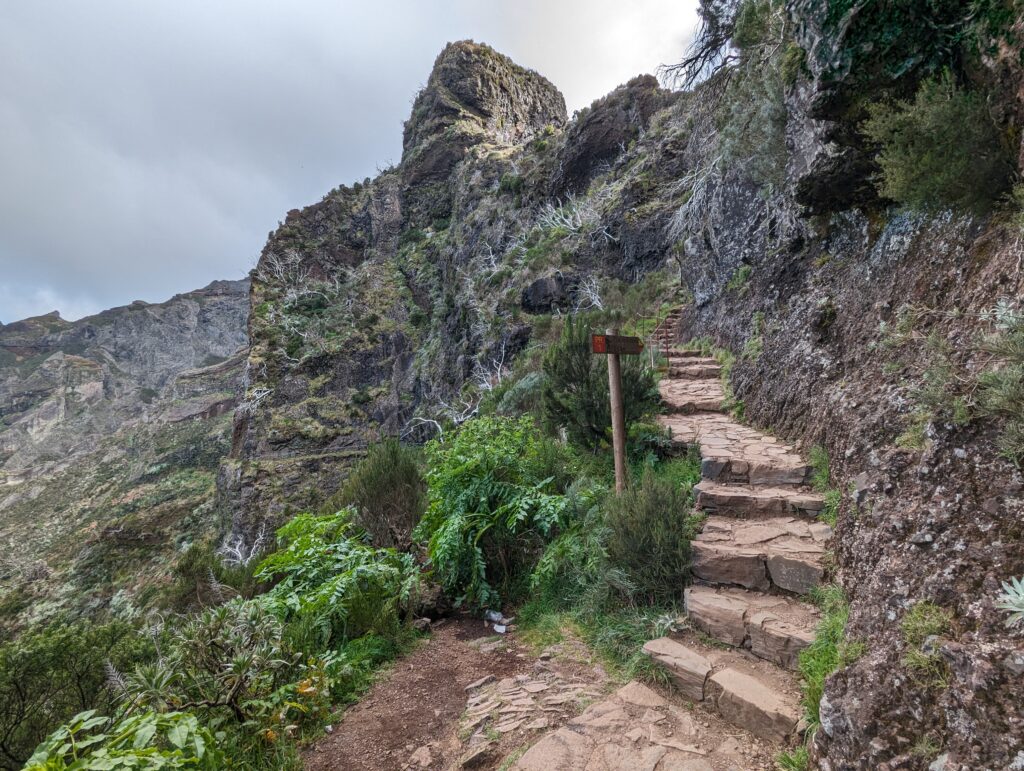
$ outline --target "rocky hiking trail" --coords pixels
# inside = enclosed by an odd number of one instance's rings
[[[824,507],[823,497],[806,486],[812,469],[792,447],[733,420],[725,411],[719,363],[695,350],[667,349],[669,365],[659,387],[668,412],[661,419],[680,451],[695,447],[701,454],[702,481],[696,486],[696,505],[707,517],[692,544],[694,584],[685,590],[685,613],[672,634],[647,642],[643,650],[668,670],[674,688],[665,693],[638,682],[614,683],[583,644],[571,637],[537,655],[516,643],[515,634],[497,638],[479,620],[457,619],[440,623],[428,641],[398,664],[359,704],[347,711],[333,733],[304,753],[307,769],[447,769],[472,768],[529,771],[737,771],[774,768],[774,755],[799,741],[802,729],[797,668],[799,652],[812,642],[820,613],[802,598],[821,580],[829,527],[815,519]],[[671,315],[654,336],[669,346]]]
[[[824,498],[806,487],[812,469],[795,450],[774,438],[738,423],[725,413],[720,363],[696,351],[673,348],[676,314],[671,314],[655,334],[655,341],[667,348],[668,369],[659,386],[669,413],[661,418],[679,449],[697,447],[701,456],[702,480],[696,488],[696,507],[707,515],[702,530],[692,543],[694,584],[685,591],[685,616],[679,625],[684,631],[647,642],[643,650],[669,670],[676,691],[669,699],[638,683],[630,683],[608,698],[591,706],[569,724],[545,735],[513,765],[521,771],[546,769],[600,771],[643,769],[650,771],[697,771],[771,768],[777,751],[798,741],[801,729],[797,668],[799,652],[812,643],[819,614],[815,607],[800,599],[821,581],[829,527],[815,519],[824,507]],[[736,727],[727,734],[714,728],[723,724]]]

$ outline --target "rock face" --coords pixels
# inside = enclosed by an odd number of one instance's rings
[[[137,302],[71,323],[55,313],[0,326],[0,538],[11,546],[0,563],[0,579],[12,590],[41,601],[63,581],[81,590],[86,604],[106,602],[115,591],[158,579],[165,550],[201,525],[182,526],[182,519],[211,504],[216,466],[228,447],[230,416],[237,401],[246,343],[248,281],[222,281],[158,304]],[[61,598],[52,602],[51,613],[68,601],[83,602],[65,589]],[[214,526],[213,516],[206,516],[206,527]],[[124,572],[114,580],[108,571]]]
[[[843,64],[845,34],[823,15],[826,3],[787,3],[806,60],[776,105],[785,156],[767,184],[730,152],[710,93],[667,94],[648,78],[636,79],[566,123],[562,98],[547,81],[477,43],[455,43],[442,52],[406,126],[402,162],[375,179],[337,188],[316,204],[291,212],[271,236],[253,275],[245,394],[235,414],[232,453],[219,470],[220,499],[235,536],[248,542],[298,509],[322,506],[369,443],[387,434],[422,441],[472,415],[483,392],[505,382],[517,355],[551,327],[556,312],[619,302],[636,283],[667,302],[666,276],[679,277],[691,302],[670,321],[673,340],[703,338],[735,352],[730,398],[744,406],[745,421],[706,412],[726,402],[714,361],[678,356],[670,372],[690,379],[662,390],[678,407],[664,422],[682,444],[698,444],[704,457],[702,505],[715,512],[697,546],[699,570],[717,570],[699,556],[728,543],[733,574],[712,579],[800,593],[818,579],[839,581],[853,600],[848,635],[865,645],[866,655],[829,679],[813,753],[823,767],[916,767],[915,741],[934,737],[948,754],[947,768],[1006,767],[1024,748],[1015,670],[1019,646],[992,605],[1001,581],[1024,573],[1019,527],[1024,479],[996,450],[996,424],[979,414],[964,425],[939,411],[923,420],[922,385],[947,363],[959,375],[974,377],[991,362],[977,342],[987,328],[981,313],[1002,298],[1024,297],[1018,240],[1000,220],[955,214],[908,215],[877,200],[846,95],[863,70]],[[940,646],[949,670],[948,687],[938,694],[908,677],[900,621],[909,606],[923,598],[953,610],[957,624]],[[810,528],[823,500],[802,488],[812,477],[805,451],[817,443],[827,449],[842,507],[834,539],[834,564],[824,558],[823,533]],[[745,644],[793,664],[777,624],[744,622]],[[715,517],[745,513],[725,534]],[[920,447],[906,447],[905,432],[916,424]],[[1007,136],[1019,136],[1019,118],[1009,118]],[[1016,116],[1015,100],[992,106]]]

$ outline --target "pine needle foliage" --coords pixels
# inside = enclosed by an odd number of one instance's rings
[[[560,340],[549,348],[544,358],[543,369],[546,377],[542,393],[543,414],[546,425],[552,429],[564,429],[572,442],[578,446],[595,451],[610,441],[611,415],[606,357],[591,354],[591,328],[586,317],[569,317],[563,328]],[[644,364],[641,356],[622,356],[621,361],[623,399],[627,426],[657,411],[660,400],[653,372]]]
[[[648,605],[660,605],[679,600],[688,581],[691,562],[690,544],[702,518],[688,513],[692,502],[689,489],[670,480],[660,478],[648,467],[638,483],[617,496],[607,498],[605,524],[608,529],[607,552],[609,562],[625,575],[632,589],[632,602]]]
[[[396,439],[391,438],[370,447],[366,457],[359,463],[328,507],[331,512],[350,506],[354,509],[356,522],[366,530],[375,546],[408,549],[411,543],[411,534],[426,508],[426,485],[422,473],[418,453],[414,448],[403,445]]]
[[[877,162],[881,170],[876,186],[882,195],[912,209],[926,212],[948,208],[979,212],[987,211],[995,199],[1008,188],[1011,168],[997,128],[990,115],[983,94],[960,88],[948,72],[940,77],[922,82],[914,101],[883,102],[869,106],[869,117],[862,125],[862,131],[878,148]]]

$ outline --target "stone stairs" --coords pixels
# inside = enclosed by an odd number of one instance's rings
[[[797,670],[799,653],[813,641],[819,611],[802,599],[824,576],[825,543],[831,537],[831,528],[815,519],[824,507],[823,497],[806,487],[812,469],[797,451],[773,437],[741,424],[723,412],[724,392],[713,362],[699,352],[675,349],[668,351],[668,366],[659,388],[668,412],[660,418],[678,448],[695,448],[701,455],[702,481],[695,487],[696,507],[707,515],[702,528],[692,543],[694,585],[685,590],[686,631],[647,642],[644,651],[667,668],[683,696],[702,703],[728,721],[765,740],[782,743],[796,738],[800,715]]]

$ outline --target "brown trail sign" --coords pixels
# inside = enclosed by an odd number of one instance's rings
[[[610,330],[605,335],[592,334],[592,353],[608,355],[609,384],[615,469],[616,493],[621,493],[626,487],[625,427],[619,355],[639,355],[645,346],[639,338],[612,334]]]

